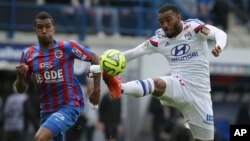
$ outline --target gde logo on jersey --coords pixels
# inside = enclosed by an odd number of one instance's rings
[[[58,69],[60,70],[53,70],[45,71],[41,74],[37,73],[34,73],[37,83],[41,84],[42,83],[55,83],[64,81],[63,73],[62,69]]]
[[[185,54],[190,50],[190,46],[186,44],[182,44],[180,45],[179,45],[173,48],[171,52],[172,55],[175,56],[180,56]]]
[[[189,54],[190,46],[187,44],[183,44],[179,45],[175,47],[171,50],[171,54],[173,57],[171,59],[172,62],[175,62],[188,60],[194,58],[198,56],[198,52],[197,51],[190,53]]]

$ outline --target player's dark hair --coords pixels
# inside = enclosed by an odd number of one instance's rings
[[[52,24],[55,25],[54,19],[53,18],[48,12],[42,11],[43,12],[39,12],[35,17],[34,22],[34,27],[35,27],[37,23],[36,20],[39,19],[43,19],[41,20],[47,19],[51,19]]]
[[[174,5],[172,4],[167,3],[162,6],[160,8],[158,12],[159,13],[163,13],[167,11],[172,10],[174,13],[179,14],[180,12],[178,8]]]

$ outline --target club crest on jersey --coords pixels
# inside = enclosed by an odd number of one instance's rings
[[[188,40],[192,39],[192,35],[191,32],[186,32],[188,33],[184,34],[185,39]]]
[[[60,50],[56,50],[55,53],[55,57],[59,59],[60,58],[63,56],[63,52]]]

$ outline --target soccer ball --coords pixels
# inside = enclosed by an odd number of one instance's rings
[[[125,57],[122,52],[118,51],[120,50],[112,49],[108,49],[110,50],[105,51],[101,56],[99,61],[100,67],[103,73],[104,72],[108,74],[108,75],[113,76],[117,75],[124,71],[124,69],[126,65],[126,61]]]

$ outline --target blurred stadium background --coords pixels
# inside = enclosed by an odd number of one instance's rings
[[[183,19],[192,18],[198,18],[208,23],[215,25],[224,30],[228,33],[228,45],[218,59],[211,56],[211,63],[210,67],[212,87],[212,97],[214,104],[214,113],[217,141],[229,141],[229,125],[237,123],[239,112],[242,106],[246,104],[250,105],[250,39],[250,4],[249,0],[0,0],[0,96],[0,140],[3,140],[4,133],[3,132],[4,119],[3,110],[7,96],[12,93],[12,84],[16,77],[15,70],[15,65],[18,64],[22,49],[37,41],[32,29],[34,16],[40,11],[48,11],[55,18],[56,26],[56,39],[71,39],[76,40],[92,49],[99,55],[104,51],[111,48],[115,48],[123,51],[134,47],[149,37],[154,34],[154,30],[158,28],[157,17],[157,8],[164,3],[168,2],[176,4],[180,7],[182,13]],[[146,97],[141,99],[137,99],[128,97],[122,97],[122,112],[121,116],[124,129],[123,136],[118,140],[131,141],[153,141],[153,132],[152,123],[154,115],[149,112],[149,105],[151,97]],[[127,64],[127,70],[121,75],[123,82],[136,79],[143,79],[168,74],[168,66],[165,59],[161,56],[157,55],[150,55],[138,59]],[[76,72],[79,76],[85,72],[87,65],[76,62]],[[29,131],[32,137],[34,133],[32,126]],[[102,83],[103,92],[106,93],[106,86]],[[96,137],[98,141],[102,141],[101,137]],[[35,95],[34,91],[30,90],[30,94]],[[170,135],[172,131],[164,131]],[[209,42],[211,46],[215,43]],[[82,137],[85,134],[83,130]],[[75,141],[74,139],[69,141]]]

